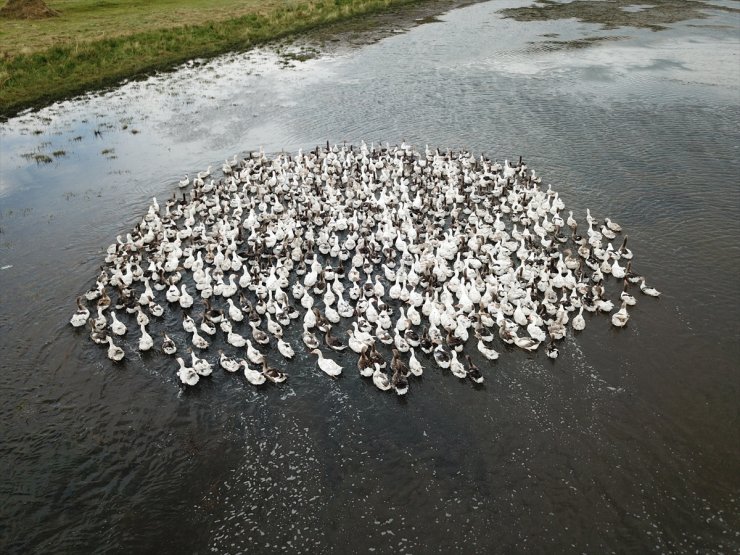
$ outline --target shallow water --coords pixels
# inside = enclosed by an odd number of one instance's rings
[[[454,10],[433,21],[356,48],[337,45],[314,59],[286,66],[272,48],[218,59],[13,118],[0,126],[0,304],[2,481],[1,552],[58,551],[397,552],[732,552],[740,549],[739,364],[740,243],[738,13],[708,10],[704,19],[684,20],[660,32],[566,20],[524,21],[503,18],[499,10],[522,2],[487,2]],[[113,367],[103,351],[67,324],[77,295],[92,285],[108,244],[139,221],[152,197],[168,198],[181,177],[263,145],[268,152],[308,148],[326,142],[387,141],[469,148],[500,160],[522,156],[582,219],[587,207],[598,217],[610,216],[626,228],[638,271],[664,294],[659,300],[641,298],[626,329],[614,330],[606,318],[591,318],[584,333],[567,339],[555,364],[540,353],[508,352],[488,368],[485,386],[479,389],[430,367],[403,401],[375,390],[350,372],[336,383],[320,375],[313,360],[301,355],[284,386],[256,390],[219,370],[193,390],[181,391],[169,359],[143,353]]]

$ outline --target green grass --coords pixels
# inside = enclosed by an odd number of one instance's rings
[[[194,57],[211,57],[225,52],[244,50],[260,43],[342,20],[381,11],[393,6],[413,3],[419,0],[226,0],[215,4],[205,0],[161,0],[157,2],[146,0],[61,0],[47,1],[48,5],[62,12],[61,17],[32,21],[0,19],[0,116],[8,116],[26,107],[37,105],[108,85],[155,70],[168,68]]]

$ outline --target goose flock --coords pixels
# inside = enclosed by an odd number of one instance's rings
[[[107,346],[109,359],[120,362],[127,354],[113,339],[134,333],[139,351],[158,350],[171,358],[181,383],[193,386],[219,366],[231,374],[241,371],[252,386],[286,381],[288,361],[298,353],[315,356],[316,369],[335,379],[346,370],[330,354],[353,350],[359,375],[380,389],[403,395],[430,364],[459,378],[482,384],[490,366],[504,349],[544,350],[548,358],[557,359],[559,341],[586,327],[584,312],[610,314],[613,326],[626,326],[637,292],[654,298],[661,294],[634,271],[626,235],[614,244],[622,228],[607,217],[600,223],[587,209],[585,223],[578,223],[559,196],[522,162],[501,164],[469,153],[426,148],[422,154],[406,143],[396,146],[327,146],[268,158],[262,150],[224,161],[220,178],[211,177],[211,168],[176,183],[181,190],[161,206],[155,198],[134,230],[108,247],[104,265],[94,287],[78,298],[72,326],[89,326],[92,341]],[[604,283],[610,276],[623,284],[617,303],[606,296]],[[474,346],[481,367],[474,363],[467,346]]]

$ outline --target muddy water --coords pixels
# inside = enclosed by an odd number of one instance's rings
[[[740,252],[738,13],[706,7],[663,23],[662,31],[622,18],[580,20],[564,15],[503,17],[502,8],[527,6],[520,2],[488,2],[453,10],[418,26],[383,22],[378,41],[363,41],[358,30],[348,30],[338,43],[323,37],[185,66],[178,71],[16,117],[1,125],[0,192],[0,415],[1,459],[0,549],[4,552],[96,551],[349,552],[728,552],[740,550],[739,348]],[[152,197],[168,198],[181,177],[263,144],[268,153],[326,142],[387,141],[469,148],[502,160],[522,155],[582,219],[586,210],[618,220],[628,231],[637,269],[664,293],[660,300],[641,299],[626,329],[616,331],[605,318],[591,319],[584,333],[566,340],[554,365],[540,353],[508,352],[488,368],[486,386],[480,389],[431,369],[404,401],[380,393],[350,374],[338,382],[322,379],[309,358],[300,356],[285,386],[256,390],[220,372],[191,391],[181,391],[169,360],[158,354],[132,355],[118,367],[67,322],[76,296],[92,284],[108,244],[140,219]],[[615,6],[631,16],[649,11],[648,3]]]

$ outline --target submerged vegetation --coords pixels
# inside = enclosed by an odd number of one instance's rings
[[[382,11],[390,7],[413,3],[419,0],[226,0],[215,5],[204,0],[164,0],[154,3],[143,3],[139,0],[112,0],[92,3],[81,0],[47,1],[61,16],[47,19],[23,20],[2,17],[0,29],[0,115],[8,115],[25,107],[116,83],[123,79],[170,67],[194,57],[209,57],[233,50],[243,50],[265,41],[301,32],[345,19]]]

